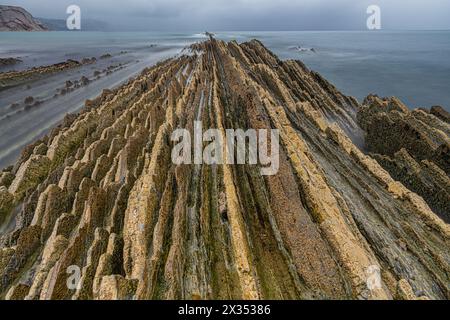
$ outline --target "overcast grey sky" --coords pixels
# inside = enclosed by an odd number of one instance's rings
[[[118,30],[192,31],[209,30],[231,31],[240,30],[264,31],[289,30],[365,30],[367,16],[366,9],[369,5],[375,4],[381,7],[383,29],[450,29],[450,0],[14,0],[10,1],[6,0],[3,4],[22,6],[36,16],[41,17],[66,19],[65,11],[69,4],[78,4],[82,11],[82,18],[90,18],[105,21],[111,27]]]

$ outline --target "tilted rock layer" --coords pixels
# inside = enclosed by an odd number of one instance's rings
[[[310,71],[299,61],[280,61],[257,40],[239,45],[235,42],[226,43],[213,40],[191,46],[192,54],[159,63],[118,89],[93,101],[76,117],[70,116],[47,137],[26,148],[18,163],[0,176],[0,211],[4,221],[0,243],[0,295],[8,299],[388,299],[449,299],[449,226],[434,213],[423,199],[396,180],[373,158],[361,151],[367,131],[357,123],[362,106],[354,99],[343,95],[318,74]],[[194,120],[202,120],[204,130],[217,127],[224,135],[226,129],[278,129],[280,134],[279,173],[263,177],[257,165],[174,165],[171,160],[171,133],[178,128],[193,130]],[[75,288],[67,285],[73,266],[81,268],[81,279]],[[440,126],[439,119],[427,113],[426,118]],[[372,279],[374,270],[380,270],[381,279]]]
[[[430,207],[434,211],[448,223],[450,219],[450,126],[449,115],[442,109],[434,107],[430,111],[419,109],[411,111],[396,98],[382,99],[376,96],[368,96],[359,110],[358,115],[359,123],[365,131],[365,138],[366,146],[373,157],[391,174],[393,178],[400,181],[411,190],[423,197]]]

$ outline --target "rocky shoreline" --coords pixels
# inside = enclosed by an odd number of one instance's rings
[[[362,103],[339,92],[333,85],[298,61],[281,61],[257,40],[241,44],[211,40],[191,46],[191,54],[160,62],[124,85],[93,100],[77,115],[70,115],[47,136],[24,149],[19,160],[0,174],[0,297],[7,299],[449,299],[448,278],[450,261],[448,213],[449,193],[449,115],[441,108],[409,111],[398,99],[370,96]],[[280,133],[280,169],[277,175],[262,177],[257,165],[195,165],[175,166],[171,161],[171,134],[175,128],[193,129],[193,122],[198,116],[207,127],[220,129],[237,128],[279,129]],[[67,271],[72,265],[81,269],[80,287],[73,290],[67,287]],[[368,286],[369,270],[380,270],[380,284],[374,287]]]

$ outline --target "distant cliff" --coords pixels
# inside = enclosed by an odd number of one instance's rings
[[[38,20],[34,18],[31,14],[21,7],[0,5],[0,31],[45,31],[49,29]]]
[[[105,31],[110,30],[108,26],[105,22],[92,19],[87,19],[83,18],[82,22],[81,27],[83,31]],[[66,24],[66,20],[62,19],[55,19],[43,18],[39,17],[38,20],[50,30],[53,31],[68,31]]]

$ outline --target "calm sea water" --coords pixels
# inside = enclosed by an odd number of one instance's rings
[[[403,100],[409,107],[428,107],[434,105],[441,105],[450,111],[450,31],[411,31],[407,32],[288,32],[280,34],[275,33],[259,34],[246,34],[245,37],[255,37],[260,39],[282,58],[289,58],[300,59],[310,68],[319,72],[345,93],[356,97],[361,100],[370,93],[375,93],[381,96],[396,96]],[[314,48],[316,53],[311,52],[301,53],[288,49],[293,45],[300,45],[307,48]]]
[[[356,97],[360,100],[370,93],[374,93],[384,96],[399,96],[409,107],[440,105],[450,110],[450,31],[399,31],[393,32],[383,31],[381,32],[217,32],[217,37],[224,40],[235,39],[240,42],[255,38],[259,39],[282,59],[300,59],[310,68],[319,72],[345,93]],[[172,48],[182,48],[187,45],[205,38],[201,33],[152,33],[148,32],[118,33],[86,32],[46,32],[44,33],[0,33],[0,57],[13,56],[23,57],[24,63],[16,68],[26,68],[30,66],[57,62],[71,58],[75,59],[90,56],[97,56],[106,52],[115,53],[123,50],[140,52],[155,43],[161,50]],[[300,52],[294,48],[298,46],[305,48],[314,48],[315,52]]]

